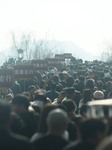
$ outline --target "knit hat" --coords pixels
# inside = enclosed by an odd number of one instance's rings
[[[98,90],[96,90],[93,94],[93,98],[97,100],[105,98],[104,97],[104,93],[102,91]]]

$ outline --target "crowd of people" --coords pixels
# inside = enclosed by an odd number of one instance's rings
[[[104,115],[101,119],[100,117],[94,118],[91,116],[88,117],[88,102],[90,102],[104,99],[105,101],[108,99],[112,100],[112,70],[111,63],[107,63],[99,61],[88,62],[84,62],[80,61],[80,62],[68,65],[60,70],[54,67],[52,67],[42,73],[38,71],[35,75],[34,79],[30,81],[25,81],[25,86],[23,89],[23,81],[16,81],[12,87],[3,89],[0,90],[0,149],[6,150],[7,148],[12,150],[14,149],[21,150],[25,149],[30,150],[42,150],[46,149],[51,150],[108,150],[112,149],[112,121],[108,114],[108,107],[104,107]]]

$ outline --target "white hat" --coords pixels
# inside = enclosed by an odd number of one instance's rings
[[[93,94],[94,99],[103,99],[104,97],[104,93],[102,91],[98,90],[96,90]]]

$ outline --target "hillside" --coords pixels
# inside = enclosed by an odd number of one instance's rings
[[[72,54],[75,58],[80,59],[92,61],[93,60],[101,58],[99,56],[95,56],[94,54],[94,56],[90,53],[85,50],[86,49],[81,48],[73,43],[74,42],[64,41],[59,41],[53,40],[55,41],[51,41],[51,45],[52,47],[52,43],[55,47],[54,54],[63,53],[72,53]],[[11,47],[8,49],[0,52],[0,65],[3,64],[4,61],[9,60],[7,59],[12,57],[15,58],[17,57],[17,53],[16,50],[13,50],[13,53],[12,51],[12,47]]]
[[[99,59],[99,57],[94,55],[93,55],[82,48],[81,48],[73,43],[68,41],[64,41],[60,42],[59,40],[58,45],[62,52],[67,52],[72,53],[74,57],[83,59],[84,60],[90,60],[90,61],[95,59]]]

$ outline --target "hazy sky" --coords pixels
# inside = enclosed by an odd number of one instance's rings
[[[75,44],[84,49],[94,54],[97,54],[102,53],[100,52],[104,50],[106,44],[111,43],[112,39],[112,0],[0,0],[0,51],[3,51],[4,49],[9,47],[11,43],[11,32],[14,32],[18,34],[24,32],[31,32],[37,36],[37,38],[45,38],[46,34],[47,33],[49,37],[56,40],[67,41],[71,41]]]

